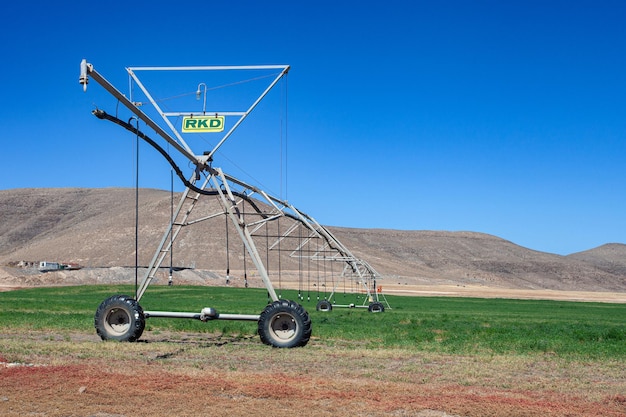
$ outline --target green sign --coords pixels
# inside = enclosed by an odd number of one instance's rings
[[[224,130],[224,116],[187,116],[183,118],[182,127],[182,131],[186,133],[217,132],[220,132]]]

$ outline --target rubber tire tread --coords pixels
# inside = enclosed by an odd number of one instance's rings
[[[368,307],[368,311],[372,313],[381,313],[385,311],[384,305],[382,303],[378,302],[372,302]]]
[[[331,312],[333,307],[331,302],[327,300],[321,300],[317,303],[316,307],[316,311],[329,312]]]
[[[97,333],[102,340],[115,340],[123,342],[133,342],[139,339],[145,328],[145,316],[142,308],[135,299],[127,295],[115,295],[106,299],[101,303],[96,311],[94,319],[94,324]],[[131,319],[129,330],[120,336],[108,333],[105,323],[108,313],[113,309],[121,309],[125,310]]]
[[[311,320],[307,311],[299,304],[290,300],[279,300],[273,302],[267,306],[260,315],[258,322],[258,332],[262,342],[268,345],[279,348],[284,348],[303,347],[309,342],[312,332]],[[296,320],[298,337],[288,342],[283,342],[274,338],[271,334],[270,327],[273,319],[276,315],[283,313],[288,313]]]

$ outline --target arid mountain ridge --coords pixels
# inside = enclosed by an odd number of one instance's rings
[[[626,292],[626,244],[610,243],[586,251],[564,256],[531,250],[495,236],[473,232],[415,231],[329,227],[332,231],[354,254],[370,263],[387,282],[395,284],[474,285],[499,288],[574,291]],[[0,190],[0,263],[3,269],[0,279],[9,279],[14,285],[20,278],[14,267],[20,261],[37,262],[41,261],[74,262],[86,268],[115,268],[135,265],[135,190],[119,188],[95,189],[63,188],[59,189],[22,189]],[[178,239],[174,247],[174,265],[208,273],[217,276],[224,274],[226,255],[224,230],[201,226],[187,229]],[[147,265],[168,223],[171,210],[171,197],[168,191],[141,188],[139,196],[139,265]],[[241,251],[231,246],[230,252]]]

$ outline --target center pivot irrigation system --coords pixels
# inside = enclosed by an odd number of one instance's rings
[[[226,173],[220,168],[213,167],[213,161],[218,150],[271,90],[289,71],[289,65],[172,67],[127,67],[130,83],[139,87],[142,97],[152,106],[150,111],[161,116],[163,123],[157,123],[140,108],[146,103],[134,100],[130,90],[130,98],[123,94],[94,69],[92,64],[82,59],[79,80],[86,92],[90,77],[133,113],[127,122],[100,109],[92,111],[96,117],[116,123],[151,145],[164,157],[185,186],[177,206],[172,205],[171,218],[142,280],[138,283],[134,297],[123,295],[110,296],[100,304],[95,315],[95,327],[102,340],[136,341],[142,335],[147,317],[188,318],[204,321],[221,320],[246,320],[258,322],[258,332],[263,343],[276,347],[298,347],[308,344],[312,330],[309,314],[298,302],[282,299],[275,290],[271,278],[289,282],[290,277],[300,282],[313,280],[318,290],[316,310],[329,311],[334,307],[361,307],[373,312],[383,312],[388,304],[377,284],[380,275],[366,262],[354,256],[329,230],[289,203]],[[243,243],[243,259],[250,258],[271,299],[260,314],[224,314],[211,307],[205,307],[199,312],[144,311],[139,303],[147,288],[153,281],[183,228],[205,222],[217,222],[228,231],[234,229]],[[262,71],[271,74],[254,78],[264,80],[262,91],[238,110],[206,109],[207,84],[203,79],[217,73],[240,73]],[[204,92],[202,112],[190,110],[193,102],[179,101],[184,110],[164,111],[160,99],[150,92],[143,81],[145,74],[166,73],[193,80],[198,98]],[[221,137],[211,149],[199,155],[194,153],[184,138],[196,132],[213,132]],[[336,304],[336,294],[348,285],[360,295],[362,303]],[[184,175],[174,159],[183,156],[192,170],[190,177]],[[216,200],[213,212],[200,207],[200,201],[207,198]],[[154,139],[139,129],[139,120],[155,132],[158,138]],[[333,288],[320,297],[319,288]],[[226,274],[226,284],[230,279],[228,266]],[[203,214],[193,216],[194,208]],[[305,298],[299,290],[299,299]],[[174,126],[183,120],[178,128]]]

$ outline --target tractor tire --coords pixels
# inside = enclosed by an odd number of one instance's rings
[[[372,313],[379,313],[384,312],[385,309],[383,304],[379,302],[371,302],[368,307],[368,311]]]
[[[127,342],[134,342],[141,336],[145,327],[145,318],[143,310],[136,300],[131,297],[124,295],[117,295],[108,298],[102,302],[96,311],[94,320],[94,324],[98,335],[104,340],[113,340]]]
[[[327,300],[320,300],[317,304],[316,309],[317,311],[328,312],[332,311],[332,304]]]
[[[306,346],[311,336],[312,330],[310,317],[304,308],[296,302],[287,300],[278,300],[268,305],[260,315],[258,323],[258,332],[262,342],[268,345],[279,348],[289,348]]]

